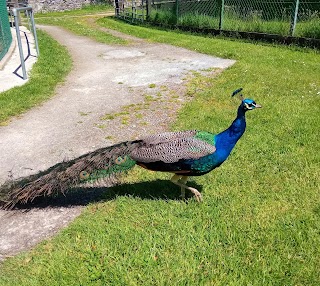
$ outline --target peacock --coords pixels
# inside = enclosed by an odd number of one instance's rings
[[[181,188],[181,197],[185,198],[185,190],[189,190],[194,196],[197,201],[202,201],[201,193],[196,189],[185,184],[189,176],[201,176],[220,166],[228,157],[234,147],[245,131],[246,127],[245,115],[247,111],[262,107],[251,99],[244,99],[241,93],[242,87],[233,92],[232,96],[240,93],[241,103],[238,109],[236,118],[228,128],[220,133],[216,134],[204,131],[193,130],[173,132],[167,132],[148,136],[142,139],[124,142],[96,150],[72,160],[59,163],[48,169],[37,174],[5,183],[0,189],[0,197],[3,203],[2,207],[11,208],[16,204],[23,204],[33,201],[36,197],[45,196],[52,196],[60,193],[64,193],[73,187],[101,185],[108,183],[117,183],[119,175],[125,173],[136,165],[148,170],[173,173],[171,181]]]

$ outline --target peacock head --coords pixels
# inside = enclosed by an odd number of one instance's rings
[[[241,108],[242,107],[244,111],[252,110],[256,108],[261,108],[262,106],[256,103],[254,100],[250,99],[243,99],[241,104]]]
[[[252,110],[256,108],[261,108],[262,106],[258,104],[253,100],[251,99],[247,99],[243,98],[243,95],[238,93],[240,93],[242,90],[242,88],[240,88],[238,89],[232,93],[232,97],[233,96],[237,94],[239,94],[240,97],[241,101],[242,101],[240,106],[239,109],[240,111],[240,109],[244,111]]]

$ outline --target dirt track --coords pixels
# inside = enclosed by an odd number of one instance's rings
[[[55,97],[14,120],[7,126],[0,127],[0,149],[1,153],[0,170],[0,184],[9,178],[25,176],[45,169],[60,161],[73,158],[95,149],[121,141],[136,138],[148,134],[167,130],[168,125],[185,99],[183,98],[185,77],[191,70],[198,71],[214,68],[218,71],[232,65],[235,61],[216,58],[168,45],[150,43],[114,32],[117,36],[123,36],[130,40],[131,44],[127,46],[108,45],[97,43],[87,38],[74,35],[57,27],[40,26],[51,36],[67,47],[73,59],[74,67],[64,83],[57,88]],[[43,239],[51,236],[81,213],[82,206],[95,197],[90,196],[70,203],[70,200],[55,207],[33,208],[27,211],[18,210],[12,211],[0,211],[0,260],[33,246]],[[121,117],[110,120],[102,120],[106,115],[121,111],[124,107],[129,114],[125,125]],[[145,107],[139,112],[143,115],[139,120],[133,116],[132,104]],[[155,99],[149,101],[146,108],[145,101],[150,97]],[[160,91],[162,98],[158,100]]]

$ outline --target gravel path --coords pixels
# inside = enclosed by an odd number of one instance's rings
[[[210,76],[231,65],[235,62],[201,54],[184,49],[162,44],[152,43],[126,36],[132,43],[126,46],[99,44],[87,38],[74,35],[58,27],[46,26],[39,26],[68,49],[73,59],[74,67],[64,83],[57,88],[55,97],[14,120],[7,126],[0,127],[0,149],[1,153],[0,170],[0,184],[11,177],[15,178],[35,173],[63,160],[73,158],[93,150],[119,141],[132,139],[148,134],[167,130],[168,123],[174,118],[176,111],[184,101],[185,79],[191,71],[214,69]],[[33,246],[42,240],[51,236],[79,215],[87,198],[70,206],[48,206],[44,208],[33,208],[27,211],[18,210],[12,211],[0,211],[0,260]],[[124,36],[117,32],[112,32],[119,36]],[[116,112],[117,116],[110,116]]]

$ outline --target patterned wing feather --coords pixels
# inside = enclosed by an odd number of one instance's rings
[[[161,136],[157,137],[160,140],[154,139],[151,144],[147,139],[147,142],[144,140],[142,145],[133,150],[130,154],[131,158],[137,162],[146,163],[161,161],[167,163],[173,163],[178,161],[181,159],[198,159],[204,156],[206,156],[215,152],[216,148],[212,145],[195,137],[179,136],[174,137],[174,134],[168,134],[172,135],[170,139],[164,135],[165,139],[160,141]]]
[[[171,142],[172,141],[180,139],[190,138],[194,137],[197,133],[197,131],[195,130],[190,130],[188,131],[168,132],[161,133],[148,136],[142,139],[145,145],[154,145]]]

